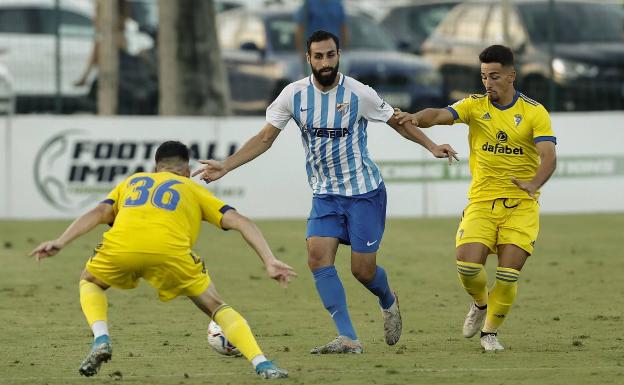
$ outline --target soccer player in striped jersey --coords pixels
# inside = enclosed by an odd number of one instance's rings
[[[269,149],[278,135],[290,120],[294,119],[300,131],[305,152],[308,181],[313,191],[312,207],[307,224],[308,265],[314,277],[316,287],[322,302],[334,321],[338,336],[327,344],[312,349],[312,354],[339,353],[362,353],[362,348],[348,313],[345,291],[333,265],[339,243],[351,245],[351,272],[371,292],[378,297],[384,324],[385,342],[390,345],[396,344],[400,338],[402,325],[397,297],[390,288],[385,270],[375,263],[385,226],[386,204],[386,192],[378,166],[370,159],[367,147],[367,125],[369,121],[386,122],[404,137],[427,148],[435,157],[453,159],[457,154],[448,144],[436,145],[417,128],[410,125],[400,125],[392,118],[393,108],[380,98],[372,88],[338,72],[340,53],[338,37],[326,31],[316,31],[307,40],[307,58],[313,75],[287,85],[267,110],[267,122],[263,129],[223,162],[212,160],[202,161],[203,167],[193,173],[208,182],[218,179],[230,171],[252,160]]]
[[[555,138],[548,113],[542,105],[514,89],[515,76],[513,52],[507,47],[494,44],[480,53],[482,83],[487,93],[472,95],[444,109],[426,109],[414,114],[396,111],[398,123],[409,122],[419,127],[430,127],[434,125],[450,125],[458,121],[469,126],[470,166],[472,181],[468,195],[469,201],[464,211],[456,236],[456,255],[459,280],[473,300],[463,326],[463,336],[470,339],[481,329],[481,345],[485,351],[504,350],[497,338],[497,330],[506,318],[515,299],[520,271],[532,252],[539,230],[539,190],[554,172],[556,165]],[[488,291],[484,265],[489,254],[498,254],[498,262],[495,283]]]
[[[55,255],[70,242],[101,224],[112,224],[86,265],[80,279],[80,301],[85,316],[94,336],[92,348],[79,367],[79,374],[92,377],[113,356],[107,321],[108,305],[105,290],[111,287],[126,289],[136,288],[141,277],[157,290],[161,301],[167,301],[179,296],[188,296],[195,305],[218,323],[227,337],[252,364],[259,376],[269,379],[287,377],[288,373],[267,359],[259,347],[245,319],[221,299],[206,271],[203,259],[191,251],[203,220],[225,230],[230,229],[238,231],[264,262],[268,275],[285,286],[295,274],[291,267],[276,259],[258,228],[248,219],[190,179],[189,150],[186,145],[173,140],[162,144],[156,151],[156,172],[133,174],[111,191],[106,200],[73,222],[59,238],[41,243],[32,253],[39,260]]]

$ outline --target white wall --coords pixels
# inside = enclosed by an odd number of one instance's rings
[[[8,163],[11,161],[7,146],[7,142],[11,139],[7,136],[12,132],[8,128],[10,118],[5,116],[0,118],[0,218],[7,216],[7,211],[10,203],[9,200],[9,190],[7,182],[9,177],[7,174],[9,167]]]
[[[0,151],[11,159],[0,166],[0,218],[72,218],[96,204],[125,174],[121,173],[111,181],[98,181],[95,174],[88,174],[83,182],[75,181],[81,167],[103,171],[102,177],[106,180],[111,170],[133,172],[139,165],[151,171],[155,149],[160,142],[171,139],[180,140],[198,149],[200,158],[206,158],[212,145],[212,156],[219,158],[227,156],[230,146],[238,148],[264,125],[263,118],[147,117],[39,116],[18,116],[13,119],[10,143],[6,143],[6,128],[0,123]],[[552,114],[553,125],[558,139],[559,173],[545,186],[540,200],[542,212],[581,212],[624,211],[624,151],[621,147],[624,143],[624,113],[581,113],[575,114]],[[371,124],[368,131],[371,156],[381,165],[388,192],[388,216],[458,216],[465,204],[468,185],[467,164],[468,151],[466,126],[461,125],[426,129],[426,133],[439,143],[450,143],[459,151],[462,162],[449,168],[443,160],[436,160],[417,145],[405,140],[384,124]],[[258,218],[306,218],[310,207],[311,193],[305,173],[304,155],[298,128],[290,123],[271,149],[253,162],[234,171],[221,180],[207,186],[218,196],[247,215]],[[451,177],[439,178],[444,171],[450,172]],[[430,176],[429,181],[423,182],[423,176]],[[109,158],[109,148],[115,149]]]

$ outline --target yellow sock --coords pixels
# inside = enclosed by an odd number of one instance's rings
[[[80,301],[83,312],[90,326],[97,321],[107,321],[107,309],[108,307],[107,298],[103,289],[99,286],[91,282],[82,279],[79,284],[80,290]]]
[[[237,312],[229,306],[226,305],[217,310],[213,317],[215,321],[221,328],[224,334],[231,343],[238,348],[241,353],[251,362],[254,357],[263,354],[254,337],[249,326],[244,318]]]
[[[481,307],[486,305],[488,303],[487,280],[487,274],[482,264],[461,261],[457,261],[458,276],[462,285],[468,294],[471,295],[477,305]]]
[[[498,267],[497,270],[495,283],[489,295],[486,320],[483,328],[483,332],[490,333],[495,333],[505,319],[515,299],[517,291],[517,282],[520,272],[517,270],[510,268]]]

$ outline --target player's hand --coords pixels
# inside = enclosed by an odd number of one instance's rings
[[[454,161],[452,160],[459,161],[456,151],[448,144],[444,144],[440,145],[436,145],[431,151],[433,155],[437,158],[448,158],[449,166]]]
[[[397,120],[399,124],[402,124],[408,121],[413,125],[418,128],[418,119],[416,118],[416,114],[409,114],[411,113],[401,111],[399,108],[395,108],[393,116]]]
[[[266,269],[268,274],[271,278],[276,280],[282,287],[286,288],[291,279],[297,276],[297,273],[290,266],[283,262],[276,259],[267,264]]]
[[[223,162],[215,160],[209,159],[211,160],[199,160],[198,162],[202,164],[203,166],[196,170],[192,172],[191,176],[193,177],[199,175],[200,175],[200,179],[204,180],[207,183],[218,180],[227,173],[227,171],[224,166]]]
[[[538,189],[538,187],[527,181],[523,181],[519,180],[512,176],[511,180],[517,187],[524,191],[528,193],[530,197],[535,199],[535,195]]]
[[[41,261],[42,259],[56,255],[64,246],[62,243],[57,240],[47,241],[42,243],[33,250],[30,254],[30,256],[35,256],[37,261]]]

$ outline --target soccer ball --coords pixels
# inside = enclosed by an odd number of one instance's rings
[[[210,321],[207,331],[207,339],[210,346],[218,353],[228,356],[240,356],[241,354],[239,350],[227,340],[220,327],[216,322]]]

